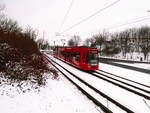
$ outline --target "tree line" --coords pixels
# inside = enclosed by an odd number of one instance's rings
[[[100,52],[100,55],[112,55],[110,56],[117,54],[122,53],[123,56],[126,57],[127,53],[130,53],[131,55],[132,56],[134,52],[143,53],[145,59],[147,58],[150,51],[150,27],[148,26],[142,26],[138,28],[132,28],[128,29],[118,32],[110,33],[106,31],[105,30],[96,34],[89,38],[86,38],[83,45],[86,46],[91,47],[95,47],[99,48]],[[71,46],[75,46],[79,45],[79,43],[81,39],[80,37],[75,35],[68,41],[68,45]]]

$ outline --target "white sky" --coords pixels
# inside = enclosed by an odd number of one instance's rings
[[[57,41],[61,39],[62,38],[66,38],[67,40],[67,37],[63,37],[57,36],[56,38],[55,34],[56,32],[60,32],[60,27],[72,0],[0,0],[0,4],[4,4],[6,5],[6,9],[5,10],[7,15],[12,18],[18,21],[21,26],[25,27],[30,26],[34,29],[38,29],[41,35],[44,31],[45,37],[45,38],[49,40],[49,41],[53,40]],[[63,35],[74,35],[74,34],[78,35],[82,38],[88,37],[97,32],[101,30],[109,28],[112,26],[125,23],[130,22],[136,18],[147,16],[150,18],[150,12],[147,12],[147,10],[150,10],[150,0],[120,0],[119,2],[98,14],[94,16],[88,20],[64,33]],[[77,23],[83,19],[91,15],[97,11],[116,1],[117,0],[74,0],[73,5],[71,9],[61,30],[62,31],[66,30],[67,29],[71,26]],[[143,25],[150,25],[150,19],[144,21],[120,27],[116,27],[108,30],[110,31],[117,31],[126,28],[133,27],[137,27]]]

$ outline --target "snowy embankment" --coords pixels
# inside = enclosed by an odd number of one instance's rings
[[[120,67],[114,66],[107,64],[103,63],[99,63],[100,69],[106,71],[120,76],[134,81],[144,84],[148,86],[150,86],[150,75],[145,73],[139,72],[132,70],[125,69]],[[145,100],[144,98],[142,99],[141,97],[141,103],[143,103],[143,104],[146,108],[147,109],[144,113],[147,111],[149,113],[150,111],[150,100]],[[124,64],[136,67],[148,69],[149,68],[149,64],[139,64],[139,65],[136,63],[135,63],[131,65],[130,63],[126,63]],[[132,102],[134,101],[130,101],[133,99],[129,99],[130,97],[131,96],[127,95],[123,98],[126,98],[129,103]],[[140,106],[139,109],[140,107],[144,110],[142,111],[146,110]],[[134,104],[137,106],[140,104]],[[120,95],[120,92],[119,93]],[[136,103],[136,100],[135,101]]]
[[[40,88],[40,91],[37,90],[27,91],[24,93],[18,88],[7,85],[0,86],[0,104],[1,108],[0,112],[5,113],[63,113],[61,112],[68,113],[100,113],[99,108],[92,103],[94,102],[89,101],[82,93],[65,78],[60,74],[59,79],[60,80],[52,80],[51,78],[47,79],[47,81],[46,86]],[[119,96],[119,99],[123,97],[122,101],[126,100],[127,104],[130,103],[130,108],[133,108],[134,106],[138,107],[139,106],[140,111],[136,112],[144,111],[144,113],[149,113],[150,109],[148,107],[150,104],[150,102],[141,98],[137,96],[137,99],[134,95],[135,99],[135,101],[132,97],[130,93],[126,93],[126,95],[122,95],[123,92],[121,92],[116,88],[113,92],[112,86],[109,84],[103,81],[94,82],[90,79],[87,78],[91,76],[90,75],[84,76],[83,73],[79,74],[80,72],[67,65],[63,64],[62,65],[66,66],[73,71],[74,71],[83,77],[95,84],[99,84],[98,85],[102,91],[103,90],[108,94],[113,97]],[[131,79],[136,80],[140,82],[144,82],[145,84],[150,85],[149,82],[150,80],[147,74],[143,74],[139,72],[138,73],[134,73],[128,70],[123,69],[112,66],[106,64],[100,63],[100,69],[111,72],[120,74]],[[140,100],[140,104],[136,104],[136,99]],[[28,89],[28,85],[24,85],[24,89]],[[110,103],[109,102],[109,107],[111,107]],[[107,100],[105,100],[105,103],[107,103]],[[144,75],[144,79],[142,79],[143,77]]]
[[[150,70],[150,64],[146,63],[148,64],[144,63],[127,63],[119,62],[115,62],[121,64],[135,67],[145,69]]]
[[[55,59],[55,61],[56,61],[64,67],[66,68],[67,66],[67,69],[74,73],[78,73],[79,74],[75,74],[79,77],[91,84],[98,89],[106,94],[119,102],[132,110],[137,113],[143,113],[141,112],[148,113],[150,112],[149,106],[150,102],[142,97],[130,92],[116,86],[112,85],[112,84],[102,80],[96,78],[86,73],[82,72],[81,71],[69,66],[70,65],[64,64],[64,63],[60,61]],[[124,77],[125,74],[125,76],[130,78],[130,76],[132,80],[138,81],[142,83],[146,82],[147,85],[149,85],[150,76],[147,74],[143,74],[139,72],[134,71],[130,71],[126,69],[123,69],[118,67],[107,65],[100,63],[100,68],[106,71],[110,71],[110,73],[113,69],[114,74],[118,73],[117,75]],[[116,106],[114,106],[110,103],[108,101],[109,105],[109,109],[110,108],[116,111]],[[147,105],[148,102],[148,106]]]
[[[28,91],[24,93],[18,88],[7,85],[4,86],[0,86],[0,104],[1,108],[0,112],[3,113],[99,113],[99,111],[97,107],[77,90],[76,87],[72,86],[70,82],[67,80],[61,75],[60,74],[59,80],[54,80],[50,78],[47,81],[47,82],[46,86],[40,88],[40,91],[36,90],[30,91]],[[24,89],[29,88],[27,87],[29,86],[25,85]]]
[[[114,66],[107,64],[103,63],[99,63],[100,69],[106,71],[120,76],[134,81],[145,84],[146,85],[150,86],[150,81],[149,83],[150,79],[150,75],[145,73],[139,72],[132,70],[127,69],[115,66]],[[145,64],[145,67],[147,67],[150,65]],[[135,64],[134,66],[136,66]]]

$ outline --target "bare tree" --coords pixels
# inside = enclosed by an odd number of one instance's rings
[[[50,46],[47,40],[43,38],[41,38],[36,41],[39,47],[39,48],[45,50],[43,49],[48,49]]]
[[[38,36],[38,31],[37,30],[33,30],[31,27],[27,27],[24,31],[24,35],[31,38],[31,39],[36,40],[37,34]]]
[[[123,56],[126,57],[126,53],[129,52],[130,44],[129,46],[130,36],[129,38],[130,34],[130,32],[127,28],[127,30],[120,32],[119,35],[120,45]]]
[[[95,42],[98,48],[99,47],[99,50],[101,51],[102,47],[103,44],[105,44],[105,43],[109,36],[109,33],[105,31],[103,31],[103,32],[93,36],[94,39],[95,39]],[[101,52],[100,53],[101,53]]]
[[[91,38],[87,38],[86,40],[85,38],[84,45],[85,46],[91,47],[91,45],[94,45],[95,41],[95,40]]]
[[[81,40],[80,36],[76,35],[74,35],[68,42],[68,46],[78,46],[80,44]]]
[[[141,27],[139,30],[139,38],[138,36],[139,40],[139,43],[141,44],[139,44],[142,51],[141,51],[144,55],[144,59],[146,59],[148,55],[148,54],[150,51],[150,28],[147,26],[143,26],[145,27]]]
[[[13,32],[17,32],[15,33],[19,32],[18,33],[22,31],[22,29],[18,24],[18,22],[4,16],[3,15],[0,19],[0,30],[6,32],[4,33],[8,32],[6,33]]]
[[[11,32],[21,32],[22,30],[20,26],[19,26],[17,21],[15,21],[12,19],[7,17],[3,12],[5,9],[5,5],[1,4],[0,5],[0,30],[6,32],[4,33],[8,32],[6,33]]]

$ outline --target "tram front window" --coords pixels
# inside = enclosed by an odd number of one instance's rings
[[[87,60],[90,65],[98,65],[98,54],[93,54],[89,53],[87,57]]]

